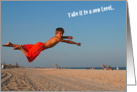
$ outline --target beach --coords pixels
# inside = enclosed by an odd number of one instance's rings
[[[126,91],[126,70],[101,70],[83,69],[60,69],[36,68],[15,68],[13,69],[2,69],[1,72],[1,90],[4,91]]]

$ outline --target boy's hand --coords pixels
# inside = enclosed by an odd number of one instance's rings
[[[68,39],[73,39],[73,37],[72,36],[68,36]]]
[[[81,43],[77,43],[77,46],[81,46]]]

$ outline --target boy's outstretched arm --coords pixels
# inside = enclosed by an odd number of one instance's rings
[[[71,36],[63,36],[62,39],[73,39],[73,37]]]
[[[63,42],[71,44],[76,44],[77,46],[81,46],[81,43],[77,43],[69,40],[61,40],[61,42]]]

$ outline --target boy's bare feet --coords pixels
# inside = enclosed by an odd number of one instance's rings
[[[12,43],[10,42],[7,43],[1,46],[12,47]]]

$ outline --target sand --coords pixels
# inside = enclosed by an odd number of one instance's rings
[[[100,70],[82,69],[49,69],[27,68],[19,68],[17,69],[9,69],[1,70],[1,90],[4,91],[126,91],[126,70]]]

